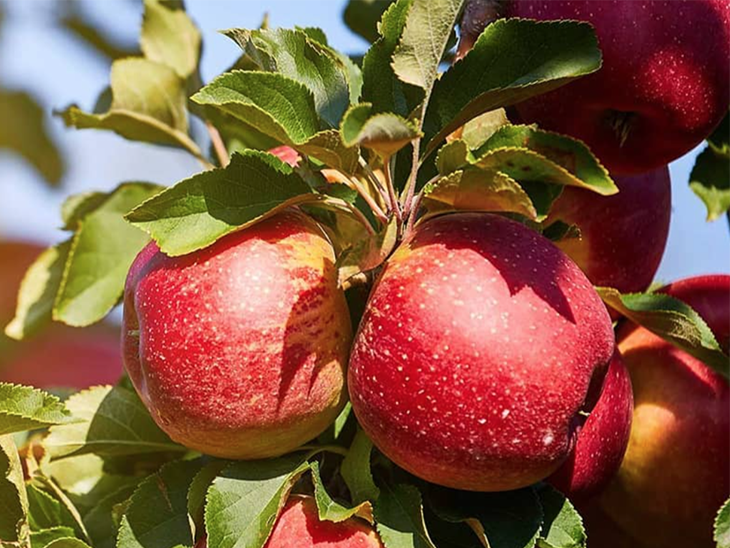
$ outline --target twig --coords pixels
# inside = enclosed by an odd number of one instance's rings
[[[228,152],[224,142],[218,130],[210,121],[206,121],[205,125],[209,134],[212,144],[221,167],[227,167],[230,161]]]
[[[386,186],[388,194],[388,197],[392,205],[392,210],[399,224],[401,223],[403,218],[400,204],[396,195],[395,189],[392,178],[392,167],[390,158],[384,159],[384,170]]]
[[[358,193],[368,205],[371,209],[376,219],[384,225],[388,224],[388,218],[382,209],[357,179],[353,178],[349,179]]]

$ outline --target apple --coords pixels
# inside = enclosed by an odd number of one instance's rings
[[[133,384],[160,427],[179,443],[209,455],[234,459],[256,459],[286,454],[319,434],[332,423],[346,402],[344,387],[345,371],[352,335],[348,309],[343,292],[338,288],[334,251],[319,225],[298,210],[281,212],[244,230],[228,235],[209,247],[181,257],[168,257],[152,242],[137,257],[130,270],[125,288],[123,342],[124,362]]]
[[[84,389],[94,385],[111,384],[118,380],[123,370],[120,350],[118,329],[105,325],[82,330],[53,324],[31,339],[20,342],[11,340],[0,331],[0,382],[23,384],[45,389],[60,388]],[[41,245],[32,242],[5,240],[0,242],[0,325],[4,329],[14,316],[18,289],[27,269],[44,249]]]
[[[645,174],[632,176],[619,176],[614,179],[621,192],[612,196],[604,197],[588,190],[575,187],[566,187],[554,205],[546,224],[559,220],[579,228],[582,237],[562,240],[555,244],[577,263],[594,285],[612,287],[624,293],[641,292],[649,287],[660,264],[667,242],[671,213],[671,187],[668,167],[664,166],[660,169]]]
[[[314,499],[310,496],[292,495],[288,500],[277,520],[264,548],[385,548],[374,528],[364,521],[353,517],[338,523],[320,520]],[[195,548],[207,548],[207,541],[205,537],[198,541]]]
[[[658,168],[687,153],[707,137],[727,113],[730,98],[730,2],[723,0],[510,0],[502,12],[505,16],[547,20],[567,19],[586,21],[594,25],[603,54],[603,66],[599,71],[549,93],[518,104],[516,108],[523,121],[578,138],[586,142],[613,174],[635,174]],[[468,27],[472,35],[487,24],[488,18],[475,28]],[[499,7],[496,0],[486,2]]]
[[[350,396],[357,419],[379,449],[395,463],[420,478],[443,486],[476,491],[502,491],[530,485],[551,475],[571,453],[582,411],[588,411],[596,400],[615,345],[611,322],[606,308],[581,270],[547,239],[519,223],[497,215],[482,213],[457,213],[430,219],[418,226],[413,237],[393,254],[372,292],[353,346],[348,379]]]
[[[727,380],[704,364],[643,328],[627,323],[618,332],[619,347],[629,370],[634,389],[635,406],[629,446],[618,474],[601,498],[603,509],[618,525],[632,536],[652,547],[685,546],[696,548],[711,547],[713,520],[719,508],[730,494],[730,390]],[[660,290],[689,304],[703,317],[726,351],[730,340],[730,275],[716,275],[691,278],[672,284]]]
[[[373,527],[361,519],[353,517],[338,523],[320,520],[315,502],[312,497],[298,496],[292,496],[287,502],[264,548],[306,548],[310,547],[345,548],[383,548],[383,544]]]
[[[618,351],[616,351],[610,365],[597,403],[578,431],[576,446],[569,458],[547,481],[566,495],[574,502],[581,503],[594,497],[602,491],[619,470],[629,439],[633,409],[633,401],[632,388],[629,374]]]
[[[610,519],[596,503],[580,506],[580,512],[587,535],[588,545],[591,548],[649,548],[635,539],[629,536]]]

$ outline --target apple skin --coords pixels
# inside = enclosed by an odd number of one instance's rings
[[[600,494],[619,470],[628,444],[633,410],[633,398],[631,380],[627,369],[618,351],[616,351],[609,366],[598,401],[583,425],[579,428],[575,449],[568,459],[547,481],[576,503],[587,501]]]
[[[311,547],[342,548],[384,548],[382,543],[374,528],[364,521],[357,518],[350,518],[342,522],[337,523],[326,521],[320,521],[314,499],[310,497],[298,496],[291,496],[287,502],[264,548],[307,548]]]
[[[615,288],[624,293],[640,292],[646,290],[653,280],[666,248],[671,216],[671,185],[668,167],[664,166],[660,169],[642,175],[614,177],[620,192],[612,196],[601,196],[593,192],[575,187],[566,187],[554,205],[546,224],[559,220],[565,223],[577,226],[581,232],[581,238],[567,239],[555,243],[584,271],[594,285]]]
[[[412,239],[402,245],[389,260],[372,293],[353,346],[348,379],[351,400],[357,419],[378,448],[398,465],[422,479],[447,487],[478,491],[510,490],[533,484],[554,472],[571,453],[581,411],[594,405],[616,343],[607,310],[584,275],[572,261],[545,238],[513,220],[486,213],[460,213],[434,218],[419,225]]]
[[[629,536],[610,519],[600,507],[599,505],[594,502],[586,505],[581,505],[579,509],[587,535],[588,545],[589,548],[650,548]]]
[[[107,325],[100,325],[81,330],[53,323],[32,339],[20,342],[10,339],[0,330],[0,382],[29,385],[45,389],[62,388],[83,389],[96,385],[111,384],[118,380],[123,371],[121,355],[119,348],[119,330]],[[44,249],[40,244],[24,241],[0,240],[0,328],[4,328],[14,317],[18,289],[27,269]]]
[[[727,381],[704,364],[643,328],[627,323],[618,332],[619,346],[631,375],[634,391],[635,405],[630,443],[619,473],[601,498],[602,507],[617,524],[634,537],[652,547],[679,546],[712,547],[712,524],[719,508],[730,494],[730,391]],[[662,291],[686,302],[702,315],[726,351],[730,337],[730,275],[716,275],[691,278],[667,286]]]
[[[568,19],[586,21],[595,27],[603,54],[603,65],[600,70],[547,94],[538,96],[515,106],[523,121],[578,138],[586,142],[613,174],[635,174],[658,168],[687,153],[707,137],[727,113],[730,100],[730,4],[725,0],[696,0],[679,2],[674,0],[511,0],[504,15],[542,20]],[[631,115],[630,127],[623,141],[609,120],[618,112]]]
[[[214,456],[236,459],[266,458],[287,453],[321,433],[333,421],[346,402],[344,378],[352,332],[345,296],[337,285],[334,251],[318,224],[298,210],[288,210],[223,238],[208,248],[180,257],[167,257],[152,242],[139,255],[130,269],[125,290],[123,346],[125,364],[131,380],[159,426],[174,440],[186,446]]]

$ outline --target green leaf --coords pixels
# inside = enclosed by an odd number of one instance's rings
[[[53,319],[77,327],[88,326],[103,319],[121,299],[128,270],[137,255],[149,241],[148,235],[126,222],[124,216],[143,201],[160,192],[161,186],[143,183],[125,183],[110,193],[105,201],[80,221],[74,237],[54,306]]]
[[[375,269],[383,264],[395,248],[398,242],[398,226],[394,217],[383,230],[376,234],[359,240],[351,247],[345,250],[338,258],[337,263],[339,284],[342,286],[355,275]]]
[[[548,213],[543,211],[537,211],[530,197],[518,183],[503,173],[491,170],[475,169],[465,169],[451,174],[424,188],[424,206],[432,213],[457,210],[472,211],[507,212],[517,213],[535,221]]]
[[[73,538],[74,536],[74,532],[73,528],[60,526],[58,527],[53,527],[45,529],[41,531],[31,533],[30,538],[31,548],[44,548],[55,540]]]
[[[29,268],[22,281],[19,291],[15,318],[5,327],[5,334],[13,339],[21,340],[38,332],[45,326],[52,321],[52,310],[63,276],[65,265],[71,249],[71,240],[68,240],[44,251]]]
[[[324,44],[310,38],[306,32],[300,29],[249,30],[241,29],[231,29],[224,33],[235,41],[261,70],[278,73],[302,84],[313,93],[316,110],[321,120],[331,128],[336,128],[350,103],[349,70],[335,52]]]
[[[63,203],[61,207],[61,215],[64,225],[64,230],[74,231],[78,228],[78,224],[88,215],[100,207],[108,198],[108,193],[99,191],[88,191],[69,196]]]
[[[200,56],[201,44],[201,37],[200,33],[184,10],[181,2],[161,0],[144,0],[144,13],[140,41],[142,52],[147,59],[170,67],[183,79],[190,77],[197,69]]]
[[[397,485],[386,485],[381,489],[380,496],[374,504],[374,513],[377,524],[377,529],[385,545],[389,548],[436,548],[429,535],[425,525],[421,495],[418,489],[411,485],[401,484]]]
[[[276,459],[235,463],[226,468],[220,476],[216,478],[208,493],[205,517],[209,546],[220,548],[262,548],[271,532],[277,516],[284,504],[291,488],[301,475],[310,468],[303,455],[289,455]]]
[[[204,172],[183,181],[143,203],[131,212],[126,218],[134,225],[149,233],[165,253],[172,256],[182,255],[210,245],[222,237],[252,224],[289,206],[318,199],[305,182],[286,164],[273,155],[256,151],[246,151],[240,154],[234,154],[229,165],[225,168]]]
[[[478,493],[450,490],[433,487],[428,497],[429,504],[440,518],[448,522],[468,524],[481,540],[483,545],[493,548],[533,548],[538,538],[543,520],[543,514],[540,501],[532,488],[496,493]]]
[[[106,457],[140,455],[152,453],[184,453],[186,449],[170,440],[168,436],[158,427],[137,395],[130,391],[120,387],[96,387],[71,396],[65,403],[72,414],[84,422],[52,427],[46,443],[54,458],[91,453]]]
[[[64,161],[56,144],[49,133],[44,116],[44,110],[32,96],[25,92],[0,89],[0,141],[0,149],[6,149],[18,154],[23,158],[48,182],[55,185],[59,183],[63,176],[65,171]]]
[[[398,0],[384,12],[379,28],[380,37],[369,50],[363,59],[363,87],[362,94],[363,102],[373,103],[373,108],[376,113],[390,112],[407,117],[417,101],[411,101],[413,94],[408,91],[404,83],[399,80],[395,74],[392,64],[392,58],[405,27],[408,14],[410,10],[414,0]],[[418,101],[423,96],[420,92]]]
[[[94,547],[95,548],[116,548],[116,539],[120,523],[115,518],[115,509],[130,499],[137,487],[137,483],[131,483],[114,491],[101,499],[84,517],[84,524]],[[65,459],[60,462],[65,463],[69,459]]]
[[[76,538],[62,538],[54,540],[49,544],[44,547],[46,548],[90,548],[86,543]]]
[[[543,509],[544,519],[538,543],[538,548],[586,548],[586,534],[581,517],[568,499],[558,491],[546,484],[542,484],[535,488]]]
[[[504,109],[500,108],[488,112],[472,119],[463,126],[461,137],[467,144],[471,151],[477,149],[483,145],[499,129],[510,124]]]
[[[27,491],[29,507],[28,512],[30,528],[34,531],[39,531],[58,526],[68,527],[72,529],[72,534],[67,536],[75,536],[73,529],[77,526],[73,516],[65,506],[58,500],[49,494],[31,484],[27,486]]]
[[[703,202],[707,209],[707,221],[714,221],[726,213],[730,208],[730,155],[719,154],[709,145],[698,157],[690,175],[690,188]]]
[[[730,548],[730,499],[728,499],[719,511],[715,520],[714,527],[714,539],[717,544],[717,548]]]
[[[226,113],[284,144],[300,143],[305,142],[321,129],[312,92],[299,82],[280,74],[265,72],[235,70],[219,76],[193,96],[192,100],[198,104],[214,106]]]
[[[711,148],[718,154],[726,157],[730,159],[730,113],[728,113],[719,125],[710,136],[707,140]]]
[[[188,491],[195,475],[200,471],[201,465],[200,460],[171,462],[162,467],[160,471],[143,481],[139,486],[132,497],[119,529],[117,548],[165,548],[192,547],[195,543],[189,519],[187,501]]]
[[[342,121],[341,133],[342,139],[347,147],[353,147],[357,145],[373,150],[382,157],[389,158],[414,140],[421,137],[421,133],[413,123],[397,115],[391,113],[373,114],[373,105],[368,103],[364,103],[352,107],[347,113]]]
[[[605,303],[633,322],[645,328],[703,362],[725,378],[730,378],[730,359],[722,351],[714,335],[701,316],[688,305],[675,298],[661,293],[633,294],[622,294],[614,288],[597,287],[597,291]]]
[[[21,547],[28,541],[29,529],[27,514],[28,502],[22,469],[17,449],[11,436],[0,436],[0,542],[4,541],[11,542],[19,541]]]
[[[603,195],[617,194],[618,190],[607,171],[584,143],[569,137],[523,125],[509,125],[498,129],[474,155],[478,159],[476,163],[483,167],[499,169],[519,181],[531,181],[583,187]]]
[[[108,112],[100,114],[87,113],[72,105],[61,113],[66,125],[80,129],[100,129],[113,131],[128,140],[171,145],[181,147],[202,160],[202,155],[198,147],[188,135],[187,102],[184,82],[170,67],[142,58],[128,58],[115,61],[112,66],[111,75],[112,103]]]
[[[204,512],[207,492],[215,479],[228,464],[226,461],[216,459],[202,467],[193,479],[188,490],[187,503],[188,513],[190,517],[191,523],[195,528],[193,532],[195,538],[199,537],[199,531],[204,531],[205,526],[204,521]]]
[[[469,150],[467,142],[460,139],[456,139],[444,145],[439,151],[436,160],[436,164],[439,174],[444,175],[448,175],[458,170],[467,164],[469,155]]]
[[[382,16],[395,0],[350,0],[346,7],[344,14],[344,19],[345,23],[351,30],[371,43],[379,39],[378,24]]]
[[[367,501],[374,501],[378,499],[380,492],[373,479],[371,468],[371,456],[373,444],[362,429],[359,429],[341,466],[341,474],[350,492],[353,502],[357,504]]]
[[[373,522],[372,509],[372,505],[367,501],[353,507],[344,506],[333,500],[327,492],[320,475],[319,463],[311,462],[311,472],[314,488],[314,496],[318,511],[319,519],[334,522],[341,522],[346,520],[355,516],[365,519],[371,523]]]
[[[47,427],[53,425],[69,425],[76,422],[69,411],[59,399],[40,390],[25,386],[14,385],[0,382],[0,435],[8,434]]]
[[[332,168],[340,171],[345,174],[350,175],[354,174],[358,167],[359,153],[359,147],[348,147],[343,142],[339,131],[335,130],[325,130],[316,134],[303,143],[292,143],[291,146],[301,153],[317,159]]]
[[[590,24],[571,21],[548,22],[514,19],[501,19],[489,25],[481,35],[470,52],[452,67],[436,82],[427,110],[424,127],[429,143],[426,153],[431,152],[448,135],[471,120],[486,112],[518,103],[531,97],[554,89],[599,69],[601,65],[601,56],[595,34]]]
[[[393,69],[401,81],[421,88],[429,92],[437,78],[439,65],[446,51],[449,40],[463,8],[465,0],[415,0],[407,18],[406,25],[393,57]]]

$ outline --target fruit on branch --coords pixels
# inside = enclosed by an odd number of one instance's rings
[[[460,489],[486,491],[510,490],[529,485],[552,474],[572,452],[581,411],[589,410],[595,402],[616,343],[607,310],[580,269],[547,239],[514,221],[492,214],[464,213],[443,216],[424,222],[391,258],[372,292],[353,347],[348,378],[351,401],[360,423],[381,451],[406,470],[433,483]]]
[[[699,361],[643,328],[627,323],[618,332],[619,346],[629,370],[634,388],[635,407],[629,447],[618,474],[602,497],[602,507],[616,523],[634,537],[652,547],[685,546],[700,548],[712,546],[712,524],[717,511],[730,494],[730,391],[727,380]],[[660,290],[689,304],[704,318],[726,352],[730,338],[730,276],[718,275],[691,278],[672,284]]]
[[[383,548],[383,544],[373,527],[363,520],[354,517],[338,523],[320,520],[314,498],[302,496],[292,496],[287,502],[273,529],[265,548],[303,548],[314,547],[341,548]]]
[[[288,210],[223,238],[208,248],[180,257],[168,257],[152,242],[139,255],[130,270],[125,288],[123,345],[125,365],[135,387],[160,427],[179,443],[211,455],[239,459],[265,458],[287,453],[321,433],[334,420],[345,403],[344,372],[352,336],[348,308],[342,291],[338,288],[334,252],[319,225],[298,210]]]
[[[57,324],[53,324],[31,339],[20,342],[11,340],[0,331],[0,382],[31,385],[40,388],[69,388],[82,389],[90,386],[115,383],[122,374],[122,366],[118,331],[110,326],[97,326],[83,330],[75,329]],[[6,240],[0,242],[0,325],[4,328],[14,315],[18,289],[27,269],[44,249],[39,245],[27,242]]]
[[[599,399],[592,411],[578,431],[576,446],[569,458],[547,481],[576,502],[584,502],[599,494],[618,471],[625,453],[629,439],[633,409],[633,401],[632,388],[629,374],[618,351],[616,351],[609,367]]]
[[[546,224],[559,220],[567,224],[576,225],[580,230],[582,237],[562,240],[556,244],[578,264],[594,285],[616,288],[624,293],[641,292],[649,287],[660,264],[667,242],[671,213],[671,184],[667,166],[645,174],[632,176],[619,176],[614,179],[620,193],[605,197],[584,189],[567,186],[560,197],[555,203]]]
[[[544,20],[567,19],[589,21],[595,28],[603,54],[603,66],[600,71],[546,94],[516,105],[522,120],[584,140],[614,174],[638,173],[657,168],[685,154],[707,137],[727,113],[730,96],[730,3],[725,0],[696,0],[679,2],[675,0],[512,0],[506,4],[503,15]]]

